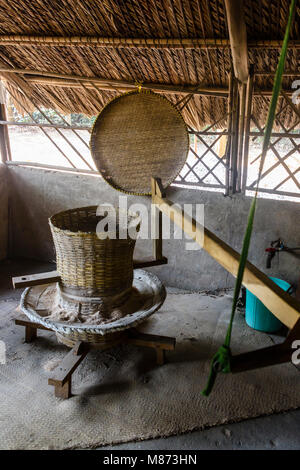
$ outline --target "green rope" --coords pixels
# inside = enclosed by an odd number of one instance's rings
[[[296,0],[291,0],[289,16],[284,38],[280,56],[275,76],[272,94],[264,136],[261,161],[260,163],[259,172],[255,194],[249,212],[246,230],[244,237],[235,286],[230,320],[224,343],[212,358],[209,375],[206,387],[202,392],[202,395],[207,396],[211,393],[218,373],[220,372],[227,373],[231,372],[231,358],[232,356],[230,346],[233,323],[237,304],[243,279],[244,272],[247,260],[253,227],[259,185],[264,165],[265,158],[268,150],[275,116],[278,99],[280,92],[286,57],[290,32],[294,16]]]

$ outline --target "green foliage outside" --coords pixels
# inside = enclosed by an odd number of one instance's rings
[[[29,123],[36,122],[39,124],[49,124],[49,121],[38,111],[34,111],[32,114],[32,120],[29,115],[25,114],[25,115],[20,114],[13,104],[14,103],[10,103],[8,107],[10,119],[17,122],[24,123]],[[81,113],[72,113],[67,115],[62,115],[68,124],[74,126],[92,126],[95,120],[96,116],[89,117]],[[46,115],[53,124],[57,124],[66,125],[64,122],[56,112],[55,110],[41,107],[42,112]]]

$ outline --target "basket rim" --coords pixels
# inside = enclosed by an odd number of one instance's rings
[[[68,236],[81,237],[87,237],[94,238],[95,236],[100,239],[96,234],[106,234],[106,239],[110,239],[107,235],[111,232],[101,232],[96,230],[94,231],[84,231],[80,230],[76,231],[68,229],[63,229],[55,225],[53,220],[55,217],[81,210],[96,209],[102,204],[97,205],[85,206],[82,207],[64,210],[54,214],[48,218],[48,220],[50,227],[53,232],[60,233],[64,234]],[[128,216],[137,219],[141,222],[141,218],[138,214],[128,210],[126,212]],[[117,206],[111,205],[118,213],[123,209],[118,208]],[[129,238],[124,239],[120,238],[115,238],[120,241],[123,240],[127,242]],[[106,206],[103,203],[102,206]],[[102,216],[98,216],[99,218]]]
[[[128,329],[142,322],[160,308],[166,298],[166,289],[158,277],[153,273],[140,269],[136,269],[134,272],[134,278],[140,276],[143,280],[144,284],[153,285],[155,288],[153,295],[152,305],[145,309],[141,309],[117,320],[105,324],[95,325],[77,325],[45,319],[39,315],[38,311],[33,308],[27,301],[28,295],[32,289],[40,287],[41,286],[34,286],[26,288],[22,294],[20,303],[20,307],[23,312],[29,319],[42,325],[56,332],[67,335],[78,332],[89,334],[98,334],[105,335],[116,331],[120,331]],[[128,317],[131,317],[129,322]],[[124,320],[126,317],[126,323]]]

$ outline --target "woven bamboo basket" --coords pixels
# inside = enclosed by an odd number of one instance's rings
[[[111,307],[116,307],[125,301],[131,291],[133,276],[133,253],[135,245],[135,239],[131,239],[127,233],[127,238],[119,239],[119,224],[116,228],[116,238],[111,238],[108,232],[105,239],[101,239],[96,231],[101,217],[96,215],[97,207],[91,206],[63,211],[51,217],[49,221],[56,251],[57,270],[61,278],[58,288],[58,295],[60,304],[64,309],[73,308],[78,304],[84,316],[100,310],[104,311],[108,302]],[[137,219],[137,215],[127,214],[127,220],[130,224],[133,219]],[[118,220],[119,212],[116,210]]]

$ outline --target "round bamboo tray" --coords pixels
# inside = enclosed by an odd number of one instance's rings
[[[189,147],[189,137],[186,125],[180,113],[166,98],[150,91],[141,90],[123,94],[109,102],[99,114],[92,129],[90,145],[92,156],[97,168],[105,180],[116,189],[132,194],[141,195],[151,194],[151,187],[150,183],[151,177],[160,177],[165,188],[174,181],[180,172],[187,158]]]
[[[166,297],[166,292],[163,285],[155,274],[139,269],[134,270],[133,289],[134,295],[127,300],[122,306],[125,316],[116,320],[104,322],[98,325],[94,324],[68,323],[61,321],[54,321],[49,318],[51,314],[58,286],[57,284],[43,285],[33,286],[25,289],[21,298],[20,307],[23,312],[31,321],[41,324],[59,334],[59,338],[65,343],[69,340],[71,344],[78,340],[100,345],[104,342],[118,339],[117,332],[123,332],[143,322],[157,310],[161,307]]]

